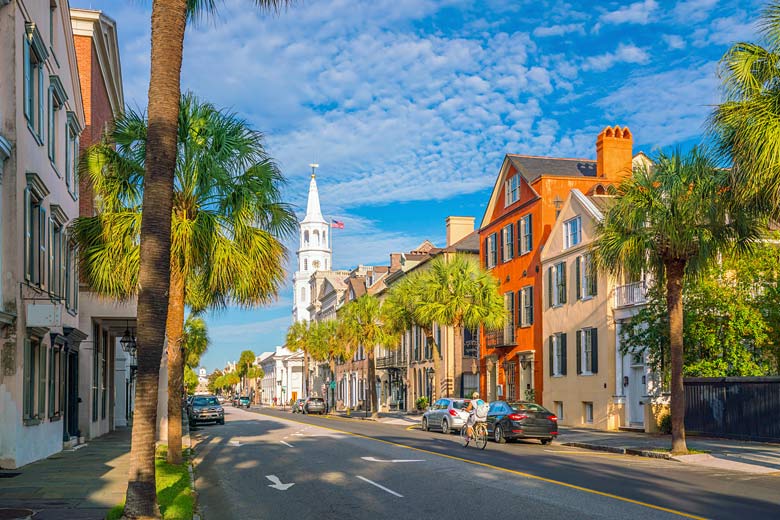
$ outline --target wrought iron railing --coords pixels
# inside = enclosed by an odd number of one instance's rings
[[[624,307],[636,305],[641,305],[647,303],[647,289],[645,283],[640,281],[628,284],[616,286],[615,291],[615,307]]]

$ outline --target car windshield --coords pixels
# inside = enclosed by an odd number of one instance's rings
[[[193,405],[198,406],[215,406],[219,404],[218,400],[213,397],[195,397],[193,400]]]
[[[535,403],[520,402],[518,403],[507,403],[515,412],[525,411],[538,412],[549,412],[548,410],[541,406]]]
[[[321,398],[312,398],[311,397],[310,402],[320,403],[322,403],[325,401]]]
[[[470,401],[468,400],[456,400],[452,402],[452,408],[457,409],[463,409],[467,406]]]

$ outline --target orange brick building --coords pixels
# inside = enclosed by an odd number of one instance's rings
[[[543,357],[542,302],[544,282],[540,259],[541,252],[559,212],[571,189],[576,188],[586,194],[604,194],[607,186],[631,172],[633,138],[628,128],[607,127],[597,136],[596,159],[553,158],[506,154],[497,178],[480,229],[480,257],[482,264],[494,274],[499,281],[510,319],[502,331],[481,331],[480,386],[482,395],[488,399],[527,400],[542,402],[544,361]]]

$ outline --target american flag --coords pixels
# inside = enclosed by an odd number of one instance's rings
[[[344,229],[344,223],[341,221],[336,220],[332,220],[331,227],[335,229]]]

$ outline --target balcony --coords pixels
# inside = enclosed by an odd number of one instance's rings
[[[644,305],[647,301],[647,288],[645,283],[640,281],[615,287],[615,307],[617,308],[634,306],[639,305]]]
[[[516,341],[514,337],[513,330],[506,328],[507,329],[487,330],[485,332],[486,347],[491,348],[512,347],[516,346]]]
[[[394,353],[387,356],[380,357],[376,359],[376,369],[401,368],[405,368],[408,363],[408,359],[404,356],[399,353]]]

